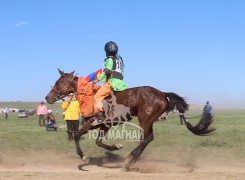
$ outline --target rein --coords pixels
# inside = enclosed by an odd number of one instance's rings
[[[60,95],[61,92],[65,90],[67,90],[69,92],[70,91],[74,92],[74,88],[72,87],[70,87],[70,85],[75,78],[77,76],[73,76],[73,78],[71,80],[63,89],[59,90],[55,89],[55,87],[52,87],[52,91],[53,90],[57,93],[59,93],[57,95],[53,97],[56,101],[60,100],[61,99],[67,95]]]
[[[203,114],[197,116],[191,117],[187,117],[182,113],[178,112],[178,115],[182,115],[186,118],[184,119],[192,119],[197,118],[203,116]]]
[[[197,116],[191,117],[184,117],[187,119],[192,119],[197,118],[203,116],[201,115]]]

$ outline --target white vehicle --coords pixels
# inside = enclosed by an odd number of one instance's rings
[[[25,110],[19,110],[18,117],[19,118],[28,118],[28,112]]]

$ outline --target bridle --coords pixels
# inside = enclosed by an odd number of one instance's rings
[[[53,90],[58,94],[52,98],[55,99],[53,100],[57,101],[65,97],[67,95],[61,95],[59,94],[63,91],[71,92],[75,92],[74,88],[70,86],[72,82],[75,78],[77,76],[73,76],[73,78],[71,80],[63,89],[59,90],[58,90],[54,87],[52,87],[52,91]]]

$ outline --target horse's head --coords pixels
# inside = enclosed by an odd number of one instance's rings
[[[63,98],[69,94],[70,93],[75,93],[77,88],[76,86],[77,84],[75,80],[74,71],[70,73],[65,73],[62,71],[58,69],[59,72],[61,76],[55,83],[55,84],[52,88],[48,94],[45,98],[46,99],[48,103],[53,104],[57,101]]]

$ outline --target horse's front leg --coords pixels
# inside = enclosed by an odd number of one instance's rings
[[[91,122],[89,121],[88,120],[86,124],[85,122],[85,125],[77,132],[76,132],[74,137],[76,148],[77,154],[85,161],[87,161],[87,156],[84,155],[80,147],[79,141],[80,141],[81,136],[87,133],[90,128]]]
[[[111,127],[104,126],[100,127],[100,128],[97,139],[96,140],[96,144],[101,147],[110,151],[118,150],[122,148],[124,147],[120,144],[117,144],[110,146],[103,143],[102,142],[103,139],[107,133],[110,128]]]

